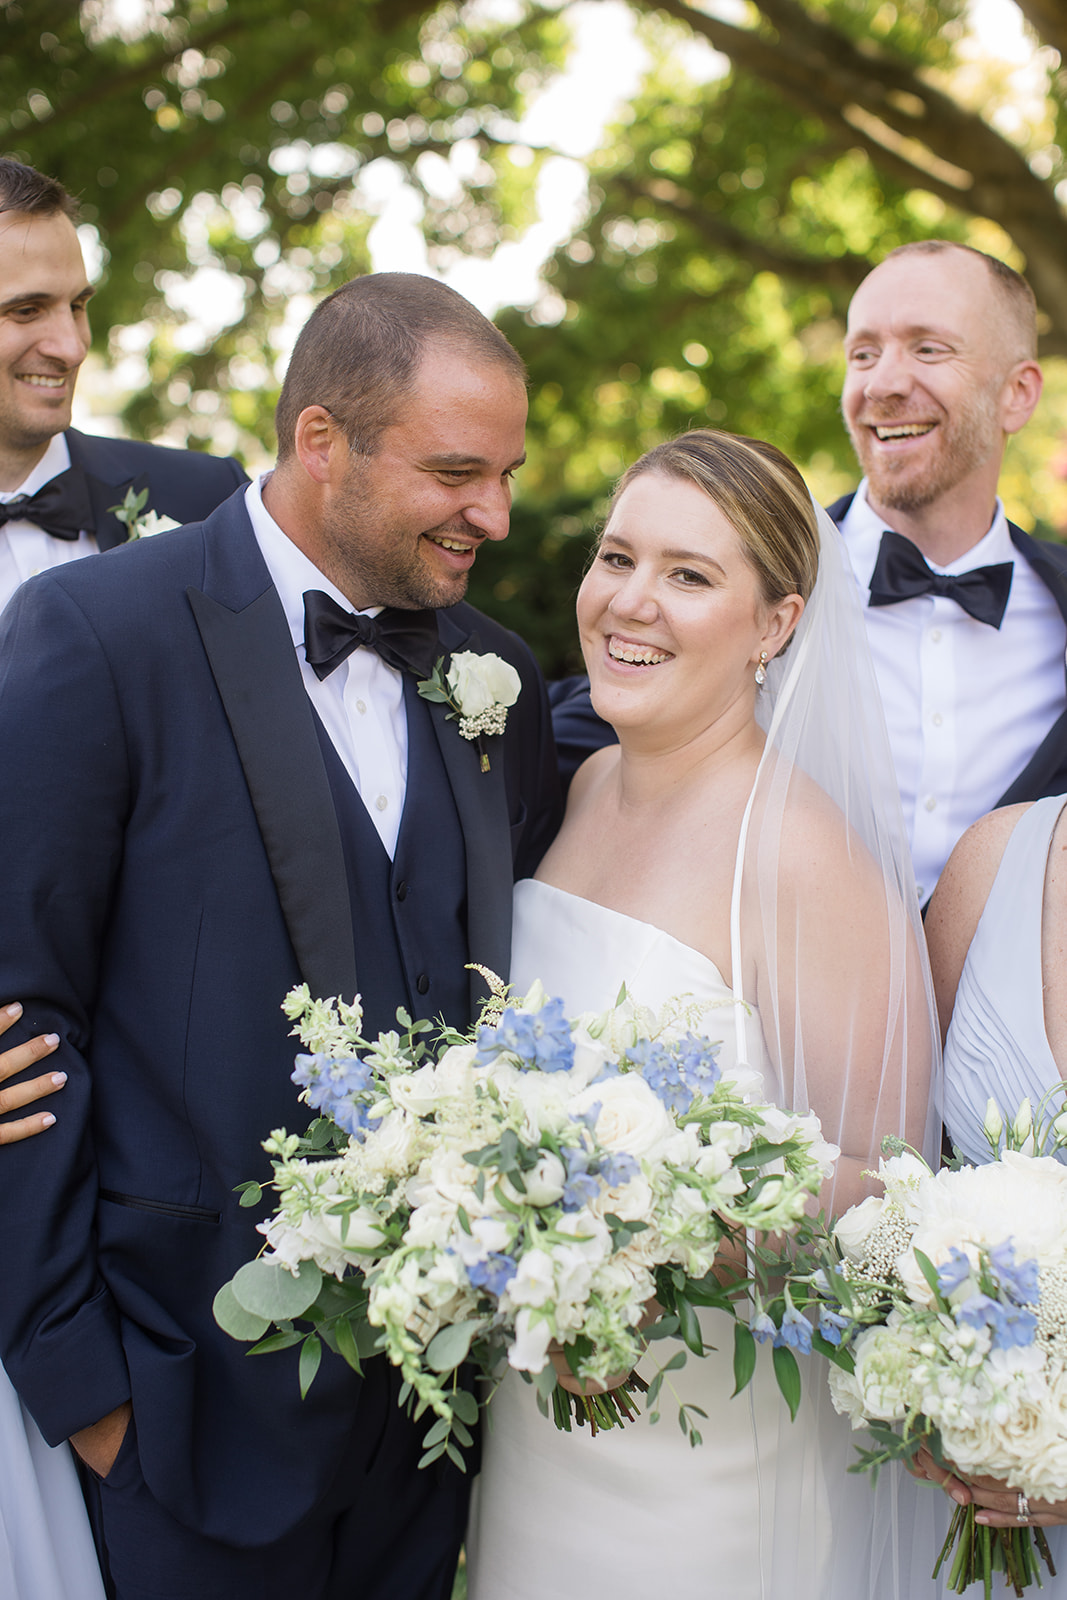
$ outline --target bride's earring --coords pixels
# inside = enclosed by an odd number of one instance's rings
[[[768,656],[765,651],[760,654],[759,662],[755,670],[754,677],[757,685],[761,690],[765,684],[767,675],[766,668]]]

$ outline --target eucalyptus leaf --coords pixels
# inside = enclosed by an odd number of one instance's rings
[[[315,1300],[322,1283],[322,1273],[315,1263],[308,1261],[302,1263],[298,1274],[293,1274],[278,1262],[261,1258],[243,1265],[232,1281],[233,1293],[239,1304],[254,1315],[273,1321],[300,1316]]]
[[[238,1302],[234,1294],[232,1283],[226,1283],[214,1297],[213,1310],[216,1322],[230,1336],[243,1342],[254,1342],[263,1336],[270,1325],[270,1319],[255,1315]]]
[[[425,1359],[431,1369],[438,1372],[447,1372],[457,1367],[466,1357],[478,1326],[477,1321],[469,1320],[447,1326],[439,1330],[426,1348]]]

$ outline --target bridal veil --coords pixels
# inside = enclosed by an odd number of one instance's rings
[[[818,1113],[826,1136],[843,1149],[833,1187],[822,1199],[838,1213],[865,1193],[862,1172],[877,1168],[883,1135],[897,1135],[936,1161],[939,1129],[933,1102],[940,1047],[919,906],[886,728],[867,644],[859,594],[838,531],[819,508],[819,576],[790,646],[770,663],[757,714],[767,739],[739,844],[730,918],[734,996],[757,1009],[783,1107]],[[795,1423],[783,1407],[775,1439],[759,1438],[759,1457],[775,1464],[761,1485],[761,1591],[766,1600],[921,1600],[938,1592],[930,1577],[944,1519],[943,1496],[894,1467],[872,1478],[847,1471],[862,1440],[831,1407],[822,1358],[804,1358],[804,1399]],[[814,1573],[812,1594],[803,1593],[800,1573]],[[739,1014],[739,1029],[756,1025]]]

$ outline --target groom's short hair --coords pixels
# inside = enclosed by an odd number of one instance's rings
[[[79,205],[59,181],[43,174],[11,157],[0,157],[0,213],[14,212],[25,215],[45,217],[64,214],[73,224],[79,219]]]
[[[371,455],[382,431],[395,420],[402,401],[412,390],[425,348],[431,341],[490,364],[507,367],[524,386],[528,378],[522,359],[499,330],[465,298],[442,282],[413,273],[371,274],[348,282],[318,305],[297,340],[275,413],[278,459],[283,462],[294,451],[296,419],[306,407],[317,404],[327,409],[344,431],[352,451]]]

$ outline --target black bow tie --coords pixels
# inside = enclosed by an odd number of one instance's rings
[[[95,519],[84,474],[80,468],[72,467],[52,479],[33,495],[21,495],[0,505],[0,528],[9,521],[28,520],[50,535],[69,541],[75,541],[81,532],[94,533]]]
[[[306,658],[320,680],[325,679],[359,646],[373,649],[385,663],[400,670],[409,669],[426,679],[432,672],[438,647],[437,617],[433,610],[408,610],[387,607],[374,617],[350,613],[321,591],[309,591],[304,594]]]
[[[975,619],[996,629],[1000,628],[1010,593],[1013,571],[1013,562],[989,565],[956,576],[942,575],[932,571],[913,542],[895,532],[887,530],[883,533],[879,553],[871,579],[869,605],[873,607],[886,606],[929,593],[951,599]]]

